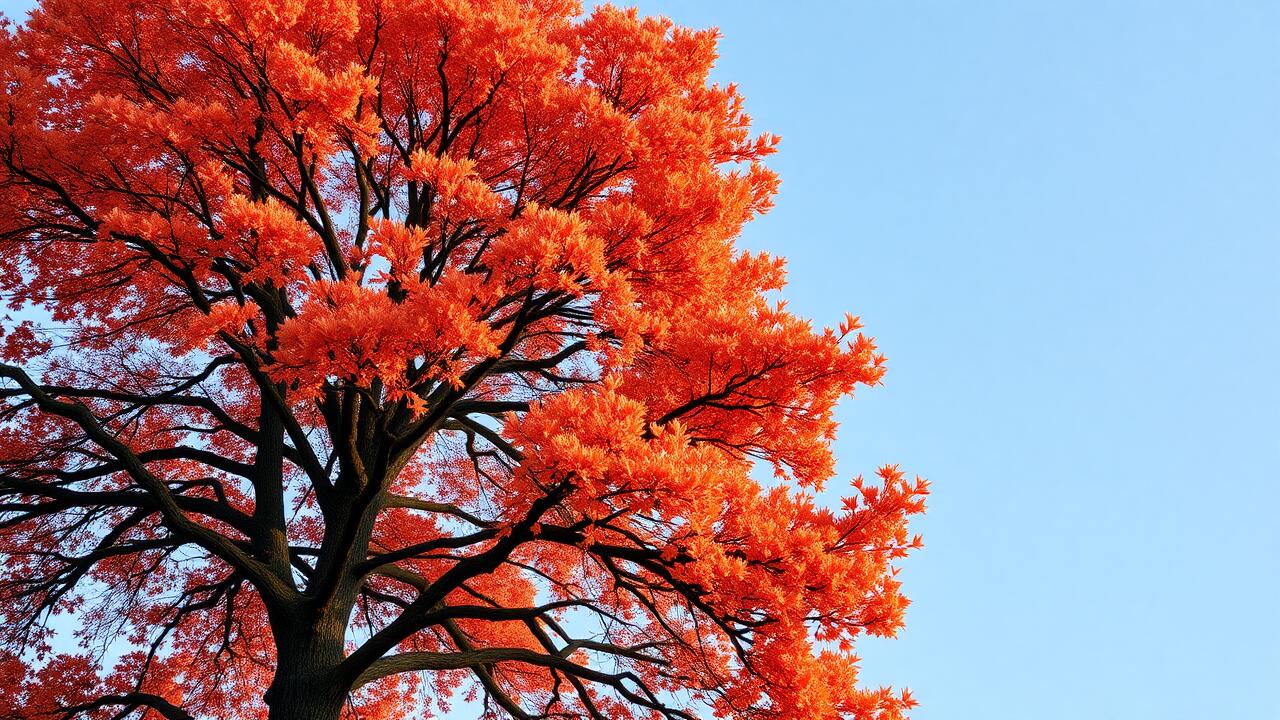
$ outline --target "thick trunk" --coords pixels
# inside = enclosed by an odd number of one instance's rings
[[[293,623],[288,623],[289,630],[284,632],[276,631],[277,659],[276,675],[263,697],[269,709],[268,720],[338,720],[342,712],[349,686],[338,679],[336,670],[343,656],[343,628],[339,626],[314,625],[302,628]]]
[[[345,700],[345,693],[335,692],[333,685],[322,682],[291,682],[281,683],[277,678],[266,695],[269,709],[268,720],[339,720]]]
[[[345,657],[345,637],[360,585],[351,567],[366,558],[377,509],[382,501],[382,490],[367,498],[364,492],[352,491],[360,484],[350,482],[353,478],[340,476],[337,484],[342,490],[334,495],[343,501],[324,510],[325,531],[311,576],[305,590],[307,599],[294,606],[274,608],[271,618],[277,653],[276,676],[263,698],[269,707],[268,720],[338,720],[342,714],[353,679],[339,674],[339,668]]]

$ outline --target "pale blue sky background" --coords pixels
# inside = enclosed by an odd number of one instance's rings
[[[792,309],[830,324],[849,309],[861,314],[891,360],[887,384],[846,404],[838,449],[844,478],[892,461],[935,481],[929,517],[917,523],[928,547],[906,562],[902,578],[915,601],[900,639],[863,643],[865,682],[910,686],[923,703],[916,720],[1280,718],[1280,487],[1280,1],[859,0],[799,3],[644,0],[639,7],[696,27],[719,26],[725,35],[717,78],[740,83],[758,127],[784,136],[773,165],[785,179],[777,208],[747,232],[746,244],[790,257]],[[7,14],[31,3],[0,0]]]
[[[846,404],[838,450],[846,477],[889,460],[934,479],[929,516],[919,524],[928,548],[905,563],[903,580],[915,602],[900,640],[862,644],[866,681],[910,685],[922,701],[917,719],[1280,718],[1280,520],[1280,360],[1280,2],[862,0],[846,2],[640,2],[641,10],[724,31],[719,77],[740,82],[758,126],[784,137],[775,163],[784,181],[777,209],[749,230],[748,243],[790,257],[792,308],[829,323],[847,308],[859,312],[890,358],[887,384]]]

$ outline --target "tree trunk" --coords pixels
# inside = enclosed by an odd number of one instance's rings
[[[340,627],[312,627],[301,630],[296,623],[290,623],[291,631],[276,634],[277,662],[275,677],[264,695],[264,699],[269,709],[268,720],[338,720],[345,704],[349,685],[338,680],[336,670],[343,656],[343,634]]]
[[[345,693],[335,688],[333,684],[320,681],[281,682],[279,672],[277,678],[272,684],[265,697],[269,708],[268,720],[339,720],[345,701]]]

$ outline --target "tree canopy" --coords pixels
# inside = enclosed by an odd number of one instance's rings
[[[44,0],[24,25],[0,31],[0,288],[12,311],[0,340],[0,686],[0,718],[400,719],[471,700],[488,716],[523,718],[899,719],[914,703],[909,693],[858,685],[855,638],[895,634],[906,606],[892,563],[918,544],[906,521],[921,511],[928,484],[887,465],[834,508],[817,499],[833,470],[834,405],[884,375],[883,359],[854,316],[820,331],[775,299],[785,280],[782,260],[734,247],[742,225],[769,208],[779,180],[764,164],[777,138],[752,132],[737,88],[709,82],[717,35],[604,5],[585,14],[570,0]]]

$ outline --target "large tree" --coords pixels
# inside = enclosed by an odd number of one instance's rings
[[[604,718],[899,718],[913,703],[908,693],[858,687],[852,641],[861,634],[893,635],[905,608],[891,563],[915,545],[906,518],[922,510],[926,485],[887,466],[834,509],[815,498],[833,471],[834,404],[883,375],[882,358],[853,318],[819,332],[770,297],[784,284],[781,260],[734,248],[742,224],[768,209],[778,179],[761,164],[776,138],[752,134],[736,88],[708,83],[717,35],[604,6],[583,17],[574,0],[45,0],[24,25],[0,31],[0,287],[13,310],[0,343],[0,718],[410,718],[450,701],[471,702],[488,716]]]

